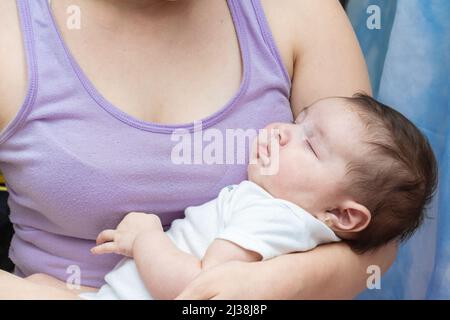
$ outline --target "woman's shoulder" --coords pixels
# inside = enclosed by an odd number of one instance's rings
[[[0,20],[2,23],[2,28],[0,28],[0,131],[13,118],[19,108],[21,103],[24,98],[26,89],[26,67],[24,50],[18,13],[15,0],[2,0],[0,3]]]
[[[342,30],[348,27],[348,20],[344,11],[339,1],[337,0],[260,0],[264,10],[276,43],[289,73],[292,77],[295,57],[301,55],[305,50],[309,50],[314,47],[310,44],[321,38],[321,34],[325,33],[329,35],[331,29],[338,36]]]
[[[275,41],[277,41],[285,61],[292,62],[291,76],[292,82],[291,99],[294,115],[298,115],[303,108],[321,98],[328,96],[347,96],[359,91],[371,92],[371,88],[365,61],[355,33],[345,11],[338,0],[260,0],[266,10],[269,22],[273,30]]]

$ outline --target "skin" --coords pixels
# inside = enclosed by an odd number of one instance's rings
[[[53,11],[59,26],[65,26],[66,5],[78,4],[83,12],[83,26],[78,32],[60,28],[65,41],[81,67],[100,92],[112,103],[127,113],[141,120],[164,123],[191,122],[217,111],[238,89],[242,75],[238,43],[228,9],[223,1],[195,0],[172,1],[61,0],[53,2]],[[366,65],[350,24],[338,2],[334,0],[261,0],[284,65],[292,81],[291,103],[294,118],[307,106],[322,98],[330,96],[350,96],[358,91],[371,92]],[[259,299],[351,298],[365,288],[368,265],[378,265],[384,273],[395,259],[396,245],[392,244],[373,253],[357,256],[344,244],[329,244],[308,252],[285,255],[261,263],[231,262],[212,268],[191,282],[177,298],[208,299]],[[26,65],[14,0],[0,1],[0,19],[4,26],[0,31],[0,128],[4,128],[15,116],[24,98],[27,85]],[[0,291],[7,295],[13,288],[0,280]],[[15,289],[19,297],[26,298],[19,285]],[[149,40],[148,34],[158,35]],[[157,73],[158,77],[148,76]],[[294,273],[290,270],[303,270]]]
[[[71,300],[78,299],[77,294],[79,291],[70,290],[66,289],[64,283],[47,276],[38,274],[25,279],[15,276],[0,269],[0,299],[5,300],[15,300],[19,299],[23,300],[27,299],[58,300]]]
[[[336,232],[338,236],[345,239],[349,238],[366,227],[370,221],[370,211],[363,205],[356,202],[346,194],[346,180],[347,165],[365,152],[366,146],[363,138],[366,134],[366,129],[360,118],[347,103],[345,99],[339,98],[328,98],[320,100],[301,112],[294,123],[274,123],[267,126],[260,136],[257,143],[257,155],[258,161],[248,166],[248,175],[249,179],[262,187],[275,197],[290,201],[303,208],[317,218],[327,224]],[[273,174],[266,174],[264,168],[270,167],[271,163],[276,161],[279,165]]]
[[[290,201],[305,209],[318,219],[326,223],[342,238],[349,238],[365,228],[370,220],[370,212],[362,205],[354,201],[346,193],[342,181],[346,180],[346,168],[349,163],[365,152],[365,143],[363,139],[366,129],[360,118],[341,97],[321,100],[301,112],[294,123],[274,123],[268,126],[264,132],[271,133],[271,141],[256,139],[252,152],[256,161],[248,166],[248,174],[249,180],[261,186],[274,197]],[[157,215],[142,213],[128,214],[115,230],[106,230],[100,233],[97,239],[97,246],[92,249],[93,254],[119,254],[133,258],[144,283],[154,299],[174,299],[192,281],[202,273],[215,266],[231,261],[253,262],[262,260],[261,256],[234,243],[223,239],[216,239],[209,245],[204,256],[200,259],[179,249],[164,232],[160,220]],[[276,173],[268,175],[264,170],[274,160],[280,163]]]
[[[98,235],[97,244],[91,251],[95,254],[103,254],[114,253],[134,258],[140,276],[154,299],[165,300],[176,298],[189,283],[202,273],[217,265],[230,261],[241,261],[252,262],[261,260],[261,256],[254,252],[246,250],[231,242],[220,239],[214,240],[207,250],[203,258],[199,259],[177,248],[173,242],[163,230],[159,216],[152,214],[134,212],[127,215],[115,230],[105,230]]]

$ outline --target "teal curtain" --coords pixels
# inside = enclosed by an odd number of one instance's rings
[[[427,213],[428,218],[416,234],[400,248],[398,256],[394,264],[381,280],[381,289],[366,290],[357,298],[362,299],[450,299],[450,132],[449,128],[450,116],[449,88],[450,84],[450,0],[349,0],[347,7],[347,11],[365,55],[368,65],[375,96],[384,103],[393,106],[414,122],[425,134],[432,145],[439,162],[440,180],[437,193]],[[375,5],[379,8],[380,28],[373,28],[373,19],[377,19],[371,5]]]

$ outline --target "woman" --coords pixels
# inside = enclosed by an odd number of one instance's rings
[[[17,0],[19,17],[13,0],[0,3],[0,18],[6,25],[0,32],[1,47],[9,49],[0,52],[0,123],[3,130],[0,136],[0,167],[6,178],[10,192],[11,219],[16,231],[9,253],[16,266],[15,273],[21,277],[43,272],[66,282],[75,266],[83,286],[100,287],[104,275],[121,257],[93,257],[89,251],[99,230],[115,227],[127,211],[156,212],[167,229],[173,219],[181,217],[185,207],[202,203],[215,197],[222,187],[245,179],[245,164],[195,164],[175,165],[170,157],[173,146],[170,133],[177,129],[193,130],[195,121],[201,121],[203,128],[214,128],[223,132],[227,129],[258,129],[273,121],[290,121],[306,106],[325,96],[350,95],[359,90],[371,91],[365,64],[351,27],[338,1],[290,1],[186,0],[174,1],[152,0],[59,0],[48,4],[46,0]],[[232,262],[206,272],[189,285],[178,298],[271,299],[352,298],[365,287],[368,265],[377,265],[385,272],[395,257],[395,244],[373,253],[357,257],[346,244],[331,244],[309,252],[281,256],[265,262],[255,263]],[[11,282],[1,280],[0,297],[26,298],[38,294],[24,284],[18,287]],[[79,28],[76,23],[66,23],[68,19],[81,18]]]

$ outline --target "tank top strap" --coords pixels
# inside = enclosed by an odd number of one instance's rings
[[[52,12],[50,0],[17,0],[19,17],[21,22],[22,32],[25,50],[27,59],[29,83],[29,97],[35,91],[40,90],[34,93],[38,98],[44,98],[48,95],[54,95],[62,92],[67,89],[73,89],[79,86],[67,48],[66,48],[54,19]],[[45,79],[45,83],[41,83],[39,79]]]
[[[200,132],[200,150],[185,149],[184,140],[176,142],[172,134],[175,129],[195,129],[195,124],[170,125],[145,122],[126,114],[101,97],[81,71],[62,40],[47,0],[17,0],[31,81],[27,99],[4,136],[0,131],[0,166],[10,191],[8,201],[15,230],[9,253],[16,267],[16,275],[27,276],[37,273],[46,273],[63,281],[67,280],[67,269],[74,265],[83,270],[82,285],[96,287],[103,285],[105,276],[120,260],[119,256],[98,257],[89,253],[99,232],[116,227],[126,213],[135,211],[157,213],[166,230],[175,219],[183,218],[185,208],[208,202],[215,198],[224,186],[237,184],[247,178],[247,167],[239,158],[246,160],[249,153],[248,132],[254,132],[274,122],[293,122],[287,80],[268,29],[259,1],[241,0],[228,0],[238,34],[245,63],[245,75],[239,91],[221,110],[206,118],[202,125],[215,130],[214,142],[207,142],[206,135]],[[187,154],[187,163],[175,163],[173,155],[179,159]],[[202,159],[212,144],[215,155]],[[238,129],[244,139],[243,145],[235,134]],[[196,152],[201,154],[201,163],[196,165]],[[70,24],[61,23],[61,28],[70,28]],[[191,133],[196,146],[197,134]],[[233,143],[225,149],[222,149],[228,141]],[[184,146],[177,152],[180,142]],[[81,15],[81,27],[85,20]],[[212,163],[205,159],[215,159]],[[73,17],[69,12],[67,19]]]
[[[79,88],[80,84],[77,71],[78,67],[63,39],[54,18],[51,7],[50,0],[17,0],[22,27],[28,66],[30,91],[38,86],[39,79],[45,79],[45,84],[39,85],[39,95],[54,94],[57,87],[59,90]],[[289,96],[291,82],[272,35],[260,0],[228,0],[229,6],[234,19],[236,31],[244,37],[246,42],[240,44],[247,47],[242,49],[242,53],[246,55],[252,72],[252,78],[257,78],[261,81],[269,81],[273,83],[275,79],[278,85],[283,86]]]
[[[234,24],[237,30],[245,34],[248,43],[248,47],[251,57],[251,63],[254,68],[259,66],[264,73],[264,75],[267,79],[267,70],[271,70],[284,84],[287,90],[290,90],[291,85],[291,81],[287,71],[282,61],[279,51],[275,42],[263,8],[260,0],[228,0],[231,10],[240,18],[241,23]]]

